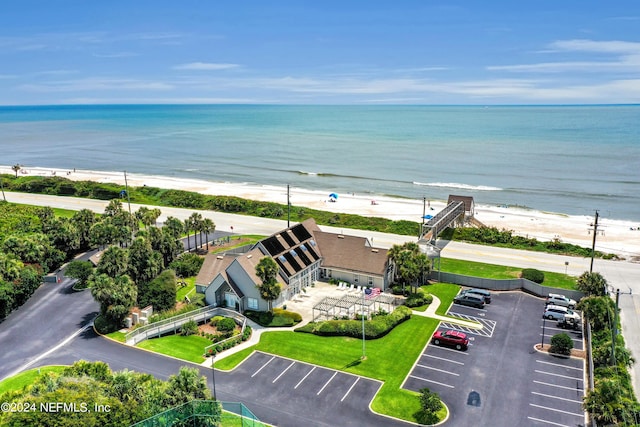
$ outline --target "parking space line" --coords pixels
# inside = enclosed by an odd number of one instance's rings
[[[272,356],[271,359],[270,359],[261,367],[252,375],[251,376],[252,379],[255,376],[265,367],[272,361],[275,359],[275,356]]]
[[[534,372],[547,375],[570,379],[575,380],[583,381],[583,379],[581,378],[574,377],[565,375],[548,372],[539,370],[534,370]]]
[[[295,364],[295,360],[294,362],[290,362],[292,363],[279,375],[271,382],[274,383],[288,370]]]
[[[541,419],[532,417],[526,417],[529,419],[533,421],[540,422],[560,427],[570,427],[569,425],[561,424],[554,422]]]
[[[554,399],[566,401],[576,403],[582,404],[583,402],[584,401],[572,399],[559,397],[560,396],[549,395],[537,392],[532,391],[531,393],[535,395],[537,395]]]
[[[446,347],[437,346],[433,347],[431,347],[440,350],[451,352],[461,355],[465,356],[469,356],[469,353],[464,352],[450,348]],[[424,356],[428,356],[427,355],[423,353]]]
[[[534,380],[533,382],[537,384],[548,386],[552,387],[565,389],[570,390],[584,391],[583,390],[583,389],[579,387],[571,387],[558,385],[544,382]]]
[[[357,377],[355,381],[349,389],[342,398],[341,401],[342,402],[348,396],[351,391],[355,386],[358,382],[360,378],[361,377]]]
[[[558,364],[541,360],[536,360],[536,362],[553,366],[563,367],[564,368],[577,370],[581,371],[584,369],[581,367],[575,367],[567,366],[560,364]]]
[[[423,356],[432,358],[445,361],[456,364],[463,365],[464,365],[464,363],[440,357],[430,355],[426,354],[423,354]]]
[[[573,338],[571,338],[572,340],[573,341],[581,343],[583,342],[583,339]],[[553,337],[553,335],[544,333],[546,334],[543,335],[546,337]],[[540,333],[539,336],[541,336],[544,334]]]
[[[311,370],[298,382],[294,388],[295,389],[297,389],[300,384],[316,369],[316,366],[313,366]]]
[[[569,415],[572,415],[580,417],[584,417],[584,413],[579,414],[571,412],[553,408],[543,406],[530,403],[529,405],[535,407],[551,411],[562,413]]]
[[[324,390],[337,374],[338,372],[339,371],[335,371],[334,374],[325,384],[318,392],[317,395],[320,395],[323,390]]]
[[[417,364],[415,365],[424,368],[429,369],[456,376],[459,376],[460,374],[444,370],[428,366],[419,364]]]
[[[451,388],[455,388],[454,386],[447,384],[435,381],[420,377],[412,375],[409,376],[409,377],[424,381],[437,384],[440,385]]]

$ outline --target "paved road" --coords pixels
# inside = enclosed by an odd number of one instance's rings
[[[466,244],[457,242],[442,242],[442,256],[446,257],[520,267],[527,267],[578,275],[589,269],[589,259]],[[621,318],[623,330],[627,344],[637,359],[640,357],[640,311],[640,264],[622,261],[595,260],[594,270],[602,273],[613,288],[618,288],[625,292],[632,291],[633,295],[625,294],[620,296]],[[64,316],[50,317],[45,319],[62,318],[59,324],[81,326],[97,309],[96,305],[82,309],[82,303],[70,313],[67,308],[67,301],[61,300],[47,304],[36,298],[0,325],[0,343],[7,339],[16,346],[12,354],[21,361],[12,365],[16,367],[30,360],[38,348],[50,348],[50,342],[46,337],[46,333],[38,334],[45,337],[38,337],[36,347],[24,342],[23,336],[30,335],[31,328],[17,329],[22,332],[8,334],[7,330],[13,316],[28,309],[29,304],[40,304],[55,312],[60,307],[65,307]],[[209,211],[198,211],[205,217],[213,220],[217,231],[269,235],[286,227],[286,221],[221,213]],[[86,199],[7,192],[6,197],[10,202],[78,210],[86,208],[98,212],[103,212],[108,202]],[[409,241],[414,241],[413,237],[349,229],[348,233],[370,238],[375,246],[386,248]],[[159,220],[163,221],[167,216],[173,216],[182,220],[186,219],[195,210],[161,207],[162,214]],[[58,339],[72,332],[67,326],[63,326],[60,332],[54,333]],[[345,230],[338,227],[320,226],[325,231],[341,233]],[[640,390],[640,376],[633,372],[635,390]],[[21,328],[21,322],[14,321],[14,327]],[[18,350],[20,345],[28,345],[26,350]],[[0,355],[0,366],[4,360],[11,360]],[[136,210],[140,205],[132,204],[132,210]],[[6,370],[0,370],[0,378]],[[38,323],[31,320],[32,327]],[[45,320],[39,324],[46,324]]]
[[[76,292],[71,289],[74,280],[67,279],[59,283],[44,283],[20,309],[10,314],[0,325],[0,379],[13,375],[23,369],[28,368],[30,363],[34,363],[37,357],[54,348],[92,321],[99,311],[99,306],[95,301],[88,290]]]

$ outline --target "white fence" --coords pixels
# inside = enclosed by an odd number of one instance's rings
[[[183,324],[191,320],[193,320],[199,323],[207,320],[216,315],[230,317],[235,319],[244,325],[246,321],[245,317],[235,311],[215,306],[208,306],[196,310],[185,313],[160,321],[139,327],[126,334],[125,339],[126,344],[131,345],[135,345],[140,342],[150,338],[158,337],[169,332],[177,333]]]

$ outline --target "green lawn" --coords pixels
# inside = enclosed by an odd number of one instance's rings
[[[441,258],[441,263],[440,265],[441,271],[471,276],[495,279],[511,279],[518,278],[523,268],[521,268],[483,263],[446,258]],[[565,274],[544,271],[545,279],[542,285],[552,287],[556,287],[564,289],[575,289],[576,278]]]
[[[232,249],[250,244],[254,244],[268,236],[258,235],[241,235],[239,236],[232,236],[231,243],[235,240],[240,240],[249,239],[249,241],[244,241],[236,245],[227,246],[219,248],[212,247],[212,253],[226,252]]]
[[[184,301],[184,297],[187,295],[191,296],[192,293],[195,292],[195,276],[191,276],[193,277],[188,277],[183,280],[187,283],[187,285],[183,287],[178,289],[176,296],[176,302],[180,302]]]
[[[262,333],[260,342],[255,346],[216,362],[216,367],[220,369],[231,369],[243,360],[254,350],[258,350],[383,381],[384,385],[372,403],[372,408],[377,412],[414,422],[412,415],[420,409],[416,393],[399,388],[439,323],[435,319],[413,316],[411,319],[401,324],[383,338],[366,341],[365,346],[366,359],[362,360],[362,341],[354,338],[338,337],[320,337],[314,335],[287,331]],[[443,284],[434,284],[427,287],[428,292],[435,294],[442,301],[438,313],[444,313],[451,303],[459,288],[457,285]]]
[[[33,383],[38,376],[48,372],[52,372],[61,373],[67,366],[53,366],[45,366],[40,368],[36,368],[22,372],[12,377],[6,379],[0,382],[0,395],[8,391],[20,390],[25,386]]]
[[[211,345],[211,341],[203,337],[196,335],[186,336],[174,335],[170,335],[165,337],[149,339],[137,344],[138,347],[174,357],[196,363],[202,363],[205,359],[203,355],[205,346]]]
[[[122,332],[118,331],[117,331],[106,334],[106,336],[117,341],[122,342],[124,343],[125,341],[126,334]]]

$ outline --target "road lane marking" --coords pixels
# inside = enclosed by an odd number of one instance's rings
[[[300,384],[316,369],[316,366],[313,366],[311,370],[298,382],[294,388],[295,389],[297,389]]]
[[[419,367],[420,367],[437,371],[451,375],[457,376],[461,375],[460,374],[444,370],[428,366],[419,364],[415,365]]]
[[[530,403],[529,405],[535,407],[551,411],[562,413],[569,415],[572,415],[580,417],[584,417],[584,414],[579,414],[571,412],[544,406]]]
[[[271,361],[275,359],[275,356],[271,356],[273,357],[270,359],[261,367],[252,375],[251,374],[251,378],[255,377],[262,369],[268,365]]]
[[[555,426],[562,427],[572,427],[564,424],[561,424],[554,422],[541,419],[532,417],[526,417],[529,419],[533,421],[540,422]]]
[[[342,402],[348,396],[351,391],[355,386],[358,382],[360,378],[361,377],[357,377],[355,381],[349,389],[342,398],[341,401]]]
[[[333,375],[325,384],[318,392],[317,395],[321,394],[321,393],[328,385],[333,379],[337,374],[339,372],[335,371]]]
[[[563,378],[583,381],[583,379],[581,378],[574,377],[565,375],[548,372],[539,370],[534,370],[534,372],[547,375]]]
[[[279,375],[271,382],[274,383],[280,378],[280,377],[286,373],[286,371],[290,369],[295,363],[296,362],[291,362],[291,364]]]
[[[532,391],[531,393],[535,395],[556,399],[570,402],[582,404],[583,402],[584,401],[572,399],[551,395],[546,394]]]
[[[447,384],[435,381],[420,377],[412,375],[409,376],[409,377],[427,382],[433,383],[447,387],[451,388],[455,388],[454,386]]]

